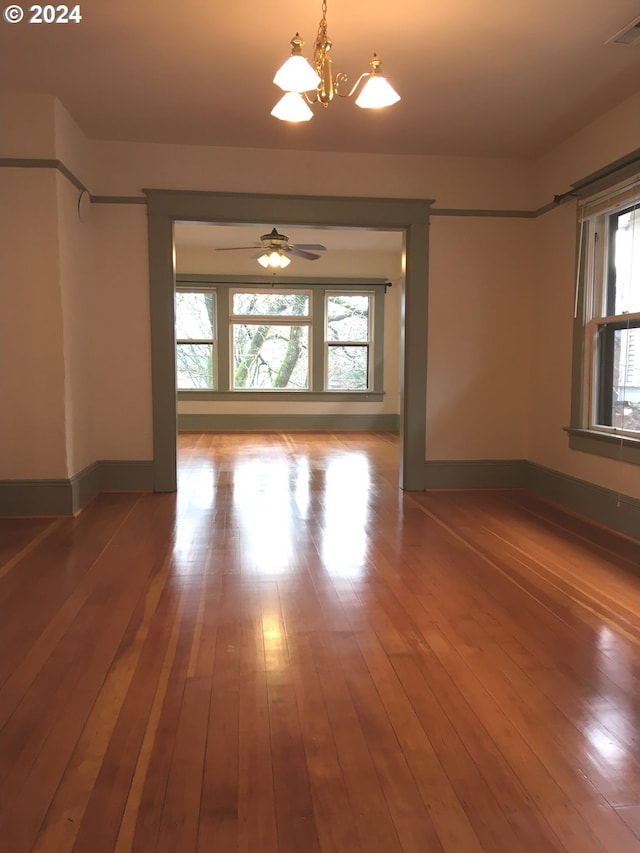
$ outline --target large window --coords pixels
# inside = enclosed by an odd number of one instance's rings
[[[637,183],[618,188],[586,203],[582,211],[579,292],[579,320],[583,330],[582,350],[583,358],[580,426],[595,433],[640,440],[640,187]]]
[[[354,395],[359,399],[381,399],[383,393],[384,283],[345,285],[345,279],[340,280],[340,287],[314,282],[313,286],[298,285],[270,287],[210,279],[207,287],[204,275],[179,278],[176,296],[176,353],[178,390],[182,398],[235,397],[241,394],[291,394],[307,396]]]
[[[175,306],[176,326],[176,368],[178,389],[215,389],[216,364],[215,353],[215,295],[213,291],[195,290],[190,291],[178,290],[176,294]]]
[[[303,390],[309,388],[309,341],[311,318],[311,295],[307,292],[243,290],[231,292],[231,343],[233,355],[231,385],[232,389],[282,389]]]

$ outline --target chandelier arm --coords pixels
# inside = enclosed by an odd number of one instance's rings
[[[349,81],[347,75],[343,73],[339,73],[336,77],[335,84],[335,92],[339,97],[348,98],[353,96],[363,79],[371,76],[370,72],[363,72],[354,85],[348,93],[344,94],[339,91],[339,87],[340,83]]]

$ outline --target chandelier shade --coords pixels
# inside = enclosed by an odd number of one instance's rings
[[[310,120],[313,116],[313,113],[301,94],[296,92],[286,92],[271,111],[271,115],[279,119],[290,122],[301,122]]]
[[[316,89],[321,81],[320,77],[310,64],[301,54],[292,52],[292,54],[280,68],[274,77],[273,81],[278,87],[287,92],[300,93]],[[297,34],[291,41],[296,51],[296,40],[301,47],[302,42]]]
[[[355,102],[357,106],[367,109],[376,109],[390,106],[400,100],[400,97],[388,82],[386,78],[376,73],[372,73],[363,87]]]

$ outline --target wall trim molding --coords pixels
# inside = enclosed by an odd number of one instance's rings
[[[526,460],[429,460],[425,462],[425,489],[500,489],[519,488],[526,489],[567,509],[632,538],[640,540],[640,500],[614,491]]]
[[[505,218],[535,218],[539,215],[537,210],[523,210],[517,209],[513,210],[507,209],[460,209],[438,208],[435,207],[431,209],[432,216],[457,217],[482,217]]]
[[[400,427],[400,416],[392,414],[367,414],[349,415],[331,414],[327,415],[319,414],[227,414],[205,413],[196,414],[180,413],[178,417],[178,429],[183,431],[248,430],[276,430],[280,431],[295,430],[339,431],[343,430],[376,431],[398,431]]]
[[[76,175],[68,169],[62,161],[52,158],[24,158],[0,157],[0,168],[24,168],[53,169],[59,172],[75,187],[81,192],[88,192],[92,204],[130,204],[147,205],[147,199],[143,196],[104,196],[92,195]]]
[[[611,174],[624,175],[636,167],[640,156],[640,149],[636,149],[625,156],[590,175],[572,184],[568,192],[557,196],[550,202],[534,210],[502,209],[431,208],[431,216],[458,217],[528,218],[538,218],[562,204],[584,194],[586,187],[591,193],[602,183],[611,180]],[[77,177],[60,160],[39,158],[0,157],[0,167],[23,168],[49,168],[59,170],[79,191],[87,191],[93,204],[147,205],[148,201],[146,196],[126,196],[92,195]]]
[[[152,461],[120,460],[102,460],[91,464],[70,478],[48,479],[0,480],[0,516],[62,516],[76,514],[100,492],[137,491],[153,491],[153,465]]]

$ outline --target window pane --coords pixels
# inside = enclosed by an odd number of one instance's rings
[[[214,388],[213,346],[209,344],[177,344],[176,361],[177,385],[178,389]]]
[[[598,391],[598,423],[624,430],[640,431],[640,326],[634,328],[617,329],[610,326],[604,326],[599,330],[598,359],[599,386]]]
[[[368,346],[343,346],[329,345],[328,352],[328,375],[327,387],[331,390],[368,390]]]
[[[616,314],[640,312],[640,209],[633,209],[624,212],[613,218],[617,220],[617,228],[615,232],[615,278],[609,284],[615,288],[614,307],[612,313]]]
[[[370,296],[361,296],[336,295],[327,297],[327,341],[367,341],[369,337],[369,326]]]
[[[236,315],[252,315],[309,316],[309,294],[297,293],[279,293],[233,293],[232,313]]]
[[[214,293],[189,292],[176,292],[176,339],[214,339]]]
[[[233,367],[232,388],[237,389],[267,389],[286,388],[291,390],[308,389],[309,373],[309,329],[307,325],[273,326],[254,324],[232,324],[233,344]]]

